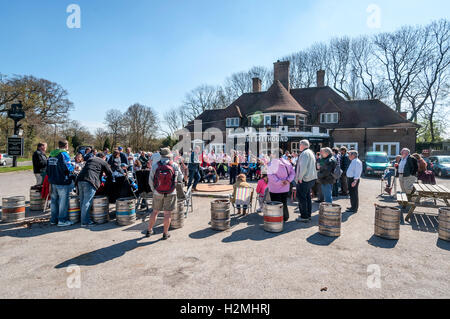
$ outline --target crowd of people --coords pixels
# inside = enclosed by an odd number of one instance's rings
[[[300,216],[295,220],[307,223],[311,221],[312,199],[316,197],[316,202],[332,203],[337,196],[350,196],[350,206],[346,211],[356,213],[359,207],[359,197],[358,192],[363,166],[356,150],[349,150],[345,147],[331,149],[326,146],[315,154],[310,148],[309,140],[301,140],[299,152],[274,154],[256,156],[251,153],[232,151],[230,155],[224,153],[204,152],[197,146],[186,157],[168,148],[162,148],[158,153],[145,152],[133,153],[129,147],[124,152],[121,146],[111,152],[107,149],[100,152],[90,147],[70,158],[68,141],[60,141],[57,149],[46,155],[47,147],[46,143],[39,143],[33,157],[34,174],[38,185],[49,185],[51,200],[51,224],[63,227],[73,225],[68,216],[69,195],[74,192],[80,197],[81,225],[87,227],[93,224],[89,213],[95,196],[102,192],[112,196],[114,189],[124,187],[125,191],[117,193],[115,198],[127,196],[134,193],[138,188],[136,181],[139,172],[147,172],[145,184],[153,195],[153,214],[150,219],[147,236],[151,236],[158,212],[164,212],[164,239],[169,238],[170,213],[175,209],[177,194],[176,185],[184,185],[196,192],[198,183],[215,183],[222,179],[229,179],[229,183],[234,186],[231,200],[235,202],[236,188],[253,187],[247,182],[257,181],[256,193],[259,205],[258,212],[263,210],[265,202],[270,201],[282,202],[284,221],[289,220],[288,197],[295,195],[298,200],[298,209]],[[404,149],[382,178],[387,181],[387,189],[392,188],[392,176],[398,176],[402,191],[410,194],[417,175],[422,179],[427,173],[427,165],[418,154],[411,155],[409,149]],[[247,214],[247,207],[238,207],[238,214]]]

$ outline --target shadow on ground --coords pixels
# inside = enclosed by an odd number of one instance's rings
[[[438,223],[437,216],[424,214],[420,214],[414,213],[411,217],[409,224],[411,225],[413,230],[418,231],[424,232],[437,233],[438,231]]]
[[[313,216],[311,223],[300,223],[293,220],[293,216],[291,214],[291,221],[285,222],[283,230],[281,233],[271,233],[264,230],[263,225],[263,217],[258,214],[252,214],[238,220],[241,223],[247,223],[247,227],[237,230],[233,232],[227,237],[222,240],[222,242],[226,243],[242,241],[248,240],[259,241],[270,239],[285,235],[291,232],[301,229],[305,229],[317,226],[318,222],[318,215]]]
[[[308,242],[315,245],[322,246],[328,246],[332,244],[338,237],[330,237],[322,235],[320,233],[316,233],[307,238],[307,242]]]
[[[373,235],[372,236],[367,242],[371,245],[378,248],[389,249],[395,248],[398,242],[398,240],[393,240],[381,238],[377,236]]]
[[[437,243],[437,247],[438,247],[444,250],[450,251],[450,243],[449,241],[445,241],[441,239],[438,239]]]
[[[81,266],[94,266],[120,257],[124,255],[125,253],[140,247],[148,246],[160,241],[162,239],[156,239],[158,240],[141,243],[137,242],[143,239],[138,237],[137,239],[133,239],[122,242],[87,253],[86,253],[63,262],[55,266],[56,269],[64,268],[69,266],[73,264]]]

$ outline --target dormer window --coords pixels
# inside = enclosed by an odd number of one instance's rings
[[[239,127],[240,122],[240,118],[238,117],[234,118],[227,118],[226,121],[226,127]]]
[[[337,113],[321,113],[320,116],[320,123],[327,124],[338,123],[339,121],[339,114]]]

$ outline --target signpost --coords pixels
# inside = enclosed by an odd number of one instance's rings
[[[23,107],[21,101],[17,104],[12,104],[10,110],[8,110],[8,117],[14,120],[14,136],[8,138],[8,155],[13,156],[13,167],[17,167],[17,156],[23,156],[24,150],[24,143],[23,138],[19,138],[19,130],[21,129],[21,125],[17,123],[25,118],[25,112],[23,111]]]
[[[16,136],[14,136],[8,138],[8,155],[11,156],[18,156],[20,157],[24,155],[24,139]]]

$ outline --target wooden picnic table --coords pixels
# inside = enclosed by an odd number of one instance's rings
[[[438,208],[445,207],[450,207],[449,198],[450,200],[450,190],[444,186],[439,185],[421,184],[413,184],[413,190],[410,197],[411,199],[408,203],[410,206],[408,213],[405,219],[407,221],[409,221],[416,207]],[[434,202],[434,205],[426,204],[422,204],[420,200],[424,198],[432,198]],[[445,205],[438,205],[438,200],[444,201]]]

